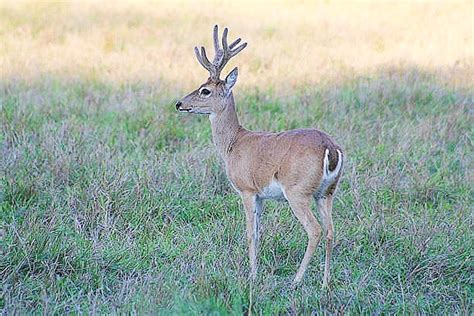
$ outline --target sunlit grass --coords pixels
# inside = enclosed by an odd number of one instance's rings
[[[94,3],[3,3],[1,7],[0,36],[1,78],[36,79],[52,76],[64,78],[84,78],[122,83],[128,81],[142,81],[169,86],[192,87],[206,78],[206,73],[196,62],[193,52],[193,46],[204,44],[211,50],[211,30],[214,23],[231,28],[230,37],[240,36],[249,43],[248,48],[232,62],[241,68],[239,87],[277,89],[336,80],[370,73],[382,67],[418,67],[426,72],[443,73],[451,84],[466,86],[472,83],[469,73],[473,63],[472,4],[466,3],[343,3],[320,3],[316,4],[285,2],[275,4],[232,1],[224,3],[201,2],[165,3],[106,2]]]

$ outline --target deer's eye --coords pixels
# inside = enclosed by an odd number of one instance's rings
[[[208,89],[204,88],[200,91],[201,95],[205,96],[209,96],[211,93],[212,92]]]

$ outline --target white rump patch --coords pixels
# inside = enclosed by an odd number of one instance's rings
[[[335,169],[332,171],[329,170],[329,149],[326,149],[324,158],[323,163],[323,175],[319,189],[314,194],[316,198],[317,199],[321,198],[325,194],[328,187],[334,182],[336,178],[339,174],[342,166],[342,153],[338,150],[336,150],[338,154],[338,161]]]
[[[325,152],[324,162],[323,166],[324,172],[323,179],[325,180],[329,180],[331,183],[336,178],[340,171],[340,169],[342,165],[342,153],[338,150],[336,150],[338,154],[338,161],[335,170],[331,171],[329,169],[329,157],[328,159],[329,153],[329,149],[326,149]]]

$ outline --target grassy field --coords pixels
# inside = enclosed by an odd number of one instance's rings
[[[0,313],[147,313],[182,314],[270,313],[473,314],[473,153],[473,3],[432,3],[400,4],[322,2],[315,5],[302,1],[258,5],[238,2],[178,3],[0,3],[0,283]],[[305,251],[306,235],[286,204],[267,203],[264,213],[258,282],[249,283],[244,214],[238,196],[231,190],[212,142],[208,118],[175,113],[174,102],[208,78],[193,56],[192,46],[200,44],[210,45],[212,24],[229,25],[231,37],[242,36],[250,45],[227,68],[239,65],[240,75],[234,92],[241,124],[251,129],[276,131],[300,127],[315,127],[329,132],[345,149],[348,160],[334,207],[335,243],[330,290],[321,291],[324,250],[319,246],[302,285],[293,291],[288,286]]]

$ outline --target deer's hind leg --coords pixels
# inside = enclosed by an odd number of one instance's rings
[[[333,226],[332,213],[333,196],[330,194],[325,197],[317,200],[318,206],[318,210],[321,216],[326,233],[326,244],[325,265],[323,283],[323,288],[326,288],[328,286],[330,275],[330,264],[333,246],[334,230]]]
[[[306,231],[308,238],[307,248],[298,270],[293,281],[293,285],[297,285],[301,281],[318,244],[321,238],[321,227],[311,210],[312,195],[308,195],[297,192],[286,192],[286,196],[293,212]]]

